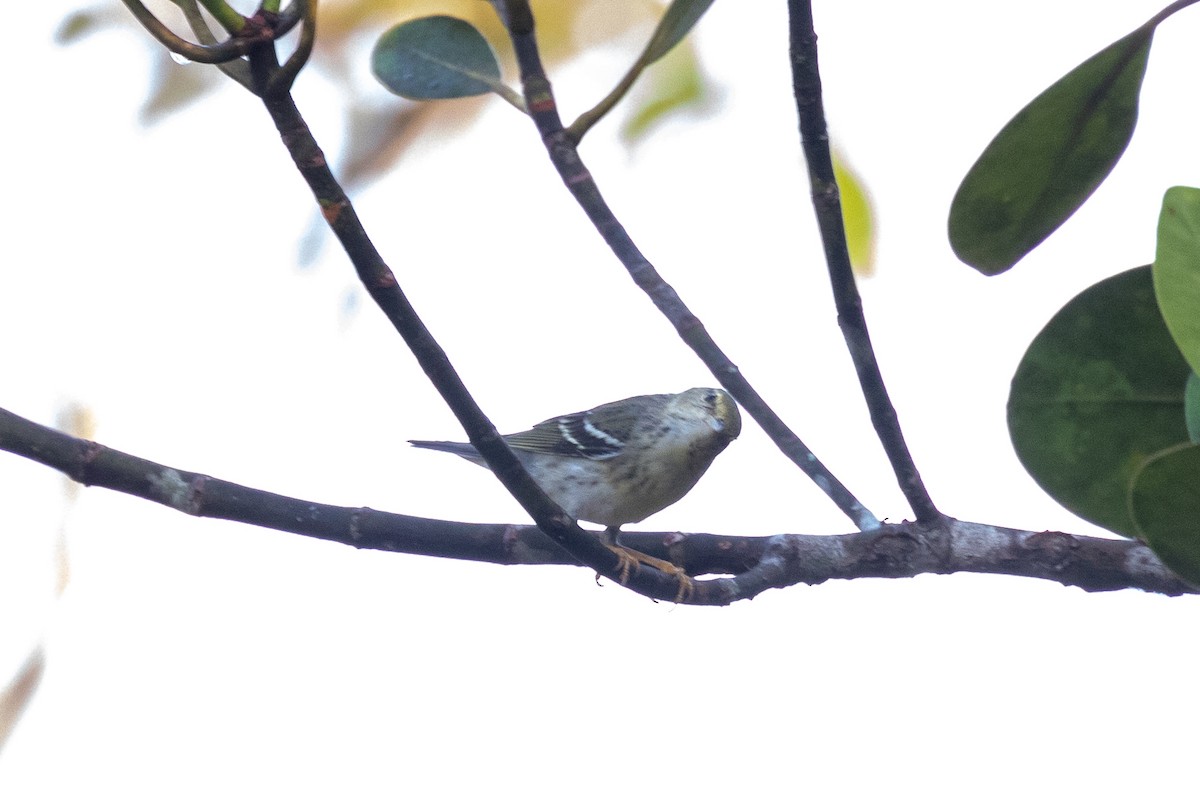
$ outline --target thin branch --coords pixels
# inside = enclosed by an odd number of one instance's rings
[[[621,560],[599,538],[585,531],[545,495],[533,481],[470,394],[446,354],[418,316],[391,271],[365,231],[351,203],[326,163],[326,159],[288,92],[268,92],[280,70],[273,43],[267,43],[249,54],[254,83],[293,161],[313,193],[330,228],[349,257],[366,290],[405,341],[421,367],[498,479],[550,538],[604,576],[619,579]],[[640,593],[657,599],[671,599],[683,591],[678,578],[650,569],[642,569],[628,576],[628,587]],[[704,597],[709,589],[696,590],[696,597]]]
[[[206,9],[231,35],[235,35],[241,31],[247,23],[247,19],[222,0],[200,0]]]
[[[659,21],[652,35],[634,63],[610,93],[591,109],[581,114],[567,129],[572,142],[578,144],[586,133],[622,99],[646,69],[676,46],[711,5],[712,0],[705,0],[701,3],[671,3]]]
[[[801,583],[815,586],[830,579],[903,578],[920,574],[983,573],[1038,578],[1097,592],[1129,588],[1173,596],[1198,593],[1171,573],[1146,546],[1136,541],[1105,539],[1054,532],[1023,531],[944,518],[932,529],[917,523],[883,525],[875,531],[825,536],[786,534],[762,537],[652,532],[622,533],[622,541],[642,552],[679,563],[692,574],[737,574],[737,578],[700,581],[690,604],[722,605],[753,597],[763,591]],[[448,522],[357,508],[325,505],[254,489],[200,474],[171,468],[62,433],[0,409],[0,448],[58,470],[77,482],[141,497],[193,516],[231,520],[367,549],[510,565],[581,564],[534,526]]]
[[[816,35],[813,28],[810,0],[788,0],[793,83],[805,156],[808,166],[813,202],[823,243],[840,326],[845,339],[876,431],[903,491],[919,522],[927,524],[936,523],[942,516],[929,495],[908,449],[893,405],[886,389],[870,339],[847,248],[839,192],[834,174],[823,108],[821,84],[817,59]]]
[[[496,5],[505,21],[513,42],[521,72],[525,101],[550,157],[566,186],[636,283],[643,290],[712,373],[785,454],[805,472],[861,530],[873,529],[880,523],[820,461],[768,405],[706,331],[703,325],[639,250],[608,206],[582,161],[572,137],[563,127],[541,60],[534,34],[532,15],[527,0],[497,0]]]
[[[216,64],[234,60],[247,54],[249,50],[255,46],[256,40],[250,37],[237,36],[215,45],[201,45],[190,42],[178,36],[159,20],[138,0],[122,0],[133,15],[155,38],[169,50],[197,63]]]
[[[241,22],[235,35],[224,41],[218,42],[196,7],[197,0],[171,0],[181,9],[201,44],[192,43],[175,34],[138,0],[121,0],[133,15],[153,36],[169,50],[193,62],[218,65],[229,76],[249,88],[247,65],[242,59],[255,47],[262,43],[276,40],[286,35],[299,21],[315,0],[296,0],[280,14],[265,10],[249,18],[237,17]],[[296,70],[308,59],[305,51]],[[306,47],[302,39],[301,49]]]
[[[289,92],[297,76],[310,57],[315,42],[316,30],[316,0],[295,0],[294,4],[301,16],[301,28],[300,39],[295,50],[286,61],[271,77],[265,89],[265,95],[273,96]]]
[[[202,45],[211,47],[217,45],[218,41],[201,13],[196,0],[172,0],[181,10],[198,41]],[[221,71],[247,89],[251,89],[251,80],[248,63],[243,57],[215,64]]]

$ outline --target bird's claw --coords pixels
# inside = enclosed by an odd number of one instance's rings
[[[679,603],[686,602],[694,593],[695,583],[685,570],[674,563],[633,550],[618,544],[606,544],[618,557],[619,574],[618,578],[621,585],[627,585],[631,572],[640,569],[640,565],[644,564],[666,574],[675,576],[679,583],[679,587],[674,602]]]

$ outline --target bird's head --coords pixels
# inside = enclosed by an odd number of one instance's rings
[[[737,438],[741,431],[741,417],[738,407],[730,394],[721,388],[701,388],[690,389],[676,396],[675,403],[680,410],[703,419],[716,434],[721,443],[719,450],[723,449],[728,443]]]

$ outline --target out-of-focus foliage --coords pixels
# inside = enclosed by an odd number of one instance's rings
[[[513,60],[507,36],[491,4],[482,0],[322,0],[318,7],[318,33],[310,67],[342,86],[345,101],[346,149],[336,161],[347,166],[338,171],[348,187],[382,174],[395,163],[418,134],[435,128],[443,138],[473,121],[481,106],[477,104],[383,104],[373,89],[368,48],[384,30],[404,21],[437,14],[453,16],[470,23],[488,40],[506,74],[513,74]],[[155,76],[140,116],[148,124],[192,103],[218,86],[233,85],[216,70],[196,64],[178,65],[140,27],[119,0],[105,0],[66,14],[56,35],[59,42],[67,45],[99,31],[126,30],[134,33],[153,56],[146,73]],[[531,0],[543,59],[552,66],[592,48],[625,38],[631,29],[646,28],[647,35],[664,10],[664,4],[650,0]],[[179,10],[169,0],[150,0],[145,4],[182,35],[188,31]]]
[[[45,671],[45,655],[43,647],[39,643],[6,686],[0,687],[0,750],[7,740],[33,697]]]
[[[641,79],[643,90],[629,97],[633,110],[621,129],[621,136],[626,142],[631,144],[647,136],[658,123],[673,112],[685,108],[701,108],[706,104],[711,90],[705,80],[694,47],[686,41],[677,46],[644,73]]]
[[[841,201],[845,233],[852,266],[856,275],[862,279],[874,275],[875,239],[874,211],[866,187],[840,153],[834,153],[833,164]]]

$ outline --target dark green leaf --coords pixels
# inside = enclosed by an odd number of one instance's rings
[[[1165,450],[1146,460],[1134,476],[1130,497],[1130,507],[1138,528],[1139,535],[1155,552],[1165,564],[1185,580],[1195,585],[1200,585],[1200,445],[1189,443]]]
[[[1200,443],[1200,377],[1194,372],[1189,375],[1185,385],[1184,398],[1185,423],[1189,439],[1192,443]]]
[[[673,0],[658,25],[639,61],[643,65],[647,65],[661,58],[685,37],[712,4],[713,0]]]
[[[1153,271],[1155,291],[1160,310],[1177,345],[1194,371],[1200,370],[1200,189],[1185,187],[1172,187],[1166,193],[1159,218],[1156,255]]]
[[[959,259],[990,276],[1006,271],[1069,218],[1106,177],[1125,149],[1136,125],[1139,94],[1155,26],[1148,25],[1117,41],[1074,69],[1027,105],[996,136],[965,177],[953,201],[949,218],[949,240]]]
[[[1189,369],[1171,338],[1155,302],[1149,267],[1140,267],[1101,281],[1080,294],[1063,307],[1034,339],[1014,375],[1008,406],[1009,432],[1021,463],[1047,493],[1079,516],[1125,536],[1137,535],[1128,507],[1127,498],[1132,475],[1148,457],[1168,447],[1187,441],[1183,410],[1183,392]]]
[[[495,56],[484,37],[471,25],[463,20],[446,16],[432,16],[396,25],[381,36],[372,53],[372,69],[377,78],[391,91],[403,97],[420,100],[459,98],[479,95],[505,88],[500,80],[500,68]]]

